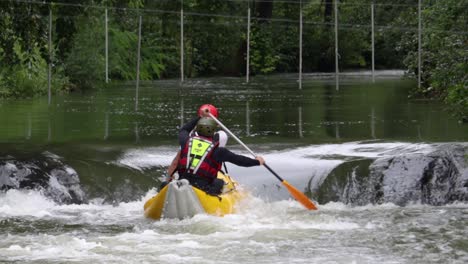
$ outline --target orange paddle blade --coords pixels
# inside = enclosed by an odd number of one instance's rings
[[[283,180],[282,182],[283,184],[287,189],[290,193],[292,197],[293,197],[305,207],[309,210],[317,210],[317,208],[313,202],[304,194],[288,183],[287,181]]]

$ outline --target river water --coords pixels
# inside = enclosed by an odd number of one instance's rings
[[[427,153],[442,142],[468,142],[468,126],[451,118],[442,105],[435,102],[407,100],[407,90],[415,82],[394,77],[382,78],[375,83],[351,76],[342,79],[338,91],[333,80],[316,76],[306,76],[302,90],[298,90],[293,76],[286,75],[265,79],[257,76],[248,86],[236,78],[197,79],[180,86],[176,80],[145,83],[139,90],[136,104],[134,84],[113,85],[97,92],[54,97],[50,107],[45,97],[18,101],[0,101],[0,155],[1,159],[40,160],[45,156],[53,156],[67,164],[77,172],[88,201],[83,204],[64,204],[54,201],[38,190],[5,190],[0,193],[0,262],[11,263],[311,263],[468,263],[468,203],[457,203],[441,206],[432,206],[416,203],[403,207],[390,204],[355,206],[333,202],[319,205],[319,211],[307,211],[290,197],[273,176],[264,168],[244,168],[228,165],[229,172],[252,195],[239,205],[237,213],[223,217],[199,215],[189,219],[152,221],[143,217],[143,203],[152,196],[177,148],[176,134],[180,123],[194,117],[199,104],[210,103],[220,107],[220,120],[256,152],[262,155],[276,172],[300,190],[304,190],[310,181],[319,184],[333,168],[351,158],[385,157],[405,153]],[[237,153],[248,154],[231,139],[228,146]]]

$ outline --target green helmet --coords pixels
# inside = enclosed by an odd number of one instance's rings
[[[207,137],[213,137],[217,127],[215,120],[209,117],[203,117],[198,120],[196,127],[196,131],[199,135]]]

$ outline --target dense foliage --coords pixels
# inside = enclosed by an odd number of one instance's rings
[[[431,98],[440,98],[444,99],[454,112],[468,123],[468,51],[467,47],[468,41],[467,23],[466,19],[468,14],[468,1],[446,0],[448,1],[437,1],[423,12],[424,20],[424,30],[425,34],[422,35],[422,46],[423,52],[422,59],[423,65],[422,80],[424,83],[421,88],[414,91],[417,95],[422,95]],[[408,53],[405,59],[405,64],[411,72],[417,74],[417,53],[414,49]],[[414,42],[414,37],[409,40],[403,40],[409,42]]]
[[[105,7],[108,11],[109,79],[114,80],[132,80],[136,79],[138,28],[140,15],[142,20],[140,79],[147,80],[176,77],[180,74],[181,35],[180,10],[184,9],[184,73],[187,77],[210,76],[241,76],[245,74],[247,47],[247,8],[251,7],[250,74],[263,74],[283,72],[297,72],[299,61],[299,11],[303,10],[303,72],[333,71],[335,66],[334,37],[334,0],[296,1],[236,1],[202,0],[169,1],[119,0],[64,0],[39,2],[31,1],[0,1],[0,97],[23,97],[47,93],[48,65],[52,63],[52,80],[54,92],[98,87],[105,79]],[[413,95],[444,99],[463,120],[468,115],[467,88],[467,15],[468,5],[466,1],[448,0],[444,1],[424,1],[423,12],[423,58],[422,87],[413,91]],[[411,74],[417,74],[417,56],[418,38],[417,1],[403,0],[375,1],[375,59],[377,69],[405,68]],[[371,0],[342,0],[339,4],[339,71],[371,68]],[[52,51],[49,47],[49,10],[52,10]]]

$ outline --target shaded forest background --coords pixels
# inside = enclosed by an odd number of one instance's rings
[[[52,65],[52,87],[55,93],[98,88],[105,82],[105,9],[108,9],[109,78],[114,81],[136,80],[138,29],[138,17],[142,17],[140,80],[149,80],[179,77],[181,45],[180,28],[180,9],[184,9],[184,73],[186,77],[227,76],[244,76],[246,67],[247,9],[251,7],[250,70],[251,75],[299,72],[299,15],[302,8],[304,25],[303,32],[303,72],[333,72],[335,67],[334,0],[303,1],[269,0],[254,1],[242,0],[194,0],[174,1],[114,0],[10,1],[0,0],[0,97],[30,97],[47,93],[48,65]],[[418,0],[373,1],[369,0],[343,0],[338,3],[339,35],[339,71],[370,69],[372,61],[371,30],[371,3],[375,3],[375,69],[404,69],[410,77],[418,73]],[[444,100],[455,115],[465,122],[468,122],[468,87],[467,83],[468,61],[468,27],[467,19],[468,1],[448,0],[424,0],[422,8],[422,88],[415,86],[411,93],[414,97]],[[52,10],[52,52],[49,52],[49,14]]]

